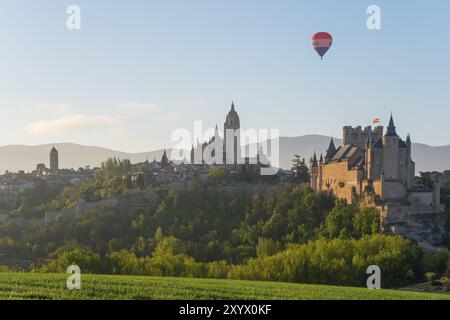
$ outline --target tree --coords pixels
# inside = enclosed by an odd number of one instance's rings
[[[277,253],[281,248],[280,243],[275,241],[271,239],[261,238],[259,238],[258,241],[256,248],[257,255],[258,257],[271,256]]]
[[[302,160],[301,156],[296,154],[293,159],[292,162],[293,164],[291,170],[295,172],[295,176],[296,182],[301,183],[308,183],[309,181],[309,171],[304,158]]]

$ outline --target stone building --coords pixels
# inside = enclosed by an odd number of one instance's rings
[[[350,203],[357,201],[363,205],[375,207],[379,210],[384,230],[388,232],[405,234],[409,237],[422,242],[437,244],[443,233],[443,215],[444,209],[440,202],[440,184],[437,180],[433,189],[428,189],[414,185],[415,169],[415,164],[411,157],[411,150],[412,146],[409,134],[404,142],[397,134],[392,114],[385,134],[383,126],[361,128],[343,127],[343,146],[336,148],[332,138],[324,158],[321,154],[318,161],[316,153],[311,161],[311,173],[310,182],[313,189],[320,191],[327,191]]]

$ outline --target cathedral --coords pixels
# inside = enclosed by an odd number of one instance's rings
[[[385,132],[382,126],[364,128],[360,127],[353,128],[348,126],[343,128],[343,145],[337,149],[332,138],[324,157],[320,155],[319,161],[315,153],[311,161],[310,183],[313,190],[332,192],[337,198],[344,199],[349,203],[356,201],[366,206],[375,207],[379,210],[383,229],[388,232],[406,234],[420,242],[433,243],[439,243],[442,233],[444,207],[440,202],[440,181],[435,181],[433,189],[427,189],[422,186],[415,185],[415,164],[411,156],[412,144],[409,134],[404,141],[398,136],[392,114]]]
[[[241,134],[240,119],[233,101],[231,108],[226,117],[223,127],[223,136],[222,138],[216,125],[214,134],[209,140],[202,143],[198,141],[196,147],[192,146],[190,157],[190,164],[208,164],[210,165],[221,164],[233,165],[242,164],[266,164],[267,160],[259,145],[257,153],[253,158],[247,154],[243,158],[241,152]]]

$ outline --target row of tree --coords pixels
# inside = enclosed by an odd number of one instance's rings
[[[260,239],[257,249],[259,255],[240,265],[231,264],[223,260],[205,263],[197,262],[185,252],[182,242],[172,237],[162,237],[151,255],[140,257],[128,250],[123,250],[102,256],[91,251],[78,249],[61,253],[56,260],[39,270],[45,272],[65,272],[68,265],[77,264],[84,273],[105,273],[110,274],[210,278],[272,281],[353,286],[364,286],[368,276],[366,272],[368,266],[376,265],[381,268],[382,284],[384,288],[404,286],[421,278],[424,272],[431,270],[446,272],[448,255],[446,251],[424,255],[420,249],[401,237],[392,237],[380,235],[372,235],[358,239],[320,239],[304,244],[289,245],[286,249],[277,253],[277,246],[272,240]]]

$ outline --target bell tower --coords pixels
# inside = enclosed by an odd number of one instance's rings
[[[224,141],[223,150],[224,164],[237,164],[240,157],[240,120],[235,108],[234,102],[231,103],[231,109],[226,116],[226,120],[224,124]],[[229,153],[232,152],[232,154]]]
[[[58,152],[54,144],[50,152],[50,169],[52,173],[57,173],[59,169],[59,161]]]

